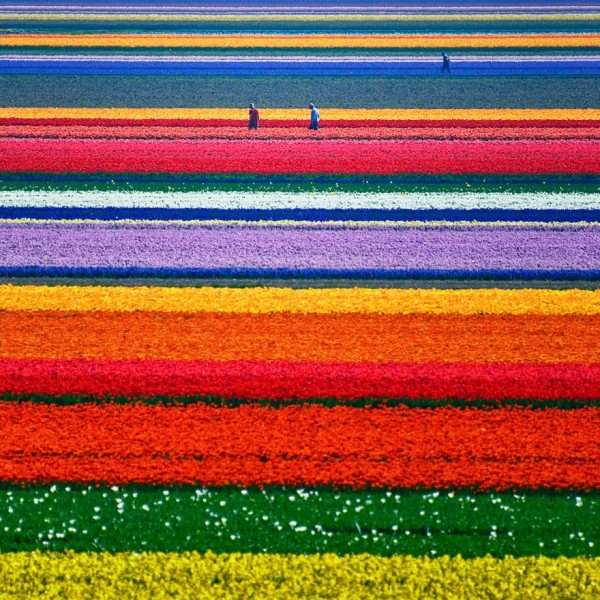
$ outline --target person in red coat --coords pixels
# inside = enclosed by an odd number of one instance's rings
[[[259,111],[255,107],[255,106],[252,102],[249,106],[249,117],[248,130],[257,130],[259,126]]]

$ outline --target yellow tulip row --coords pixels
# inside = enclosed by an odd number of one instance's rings
[[[555,559],[544,557],[465,559],[445,556],[438,558],[399,556],[387,558],[365,554],[340,557],[334,554],[317,555],[158,553],[47,553],[37,552],[0,554],[0,598],[10,598],[136,598],[253,599],[294,599],[299,598],[374,599],[466,598],[539,599],[555,598],[584,600],[600,597],[600,558]]]
[[[317,314],[346,313],[422,314],[596,315],[600,313],[600,290],[496,289],[466,289],[462,290],[339,288],[318,289],[262,288],[223,288],[215,287],[193,288],[161,287],[41,286],[15,286],[0,284],[0,311],[33,311],[40,310],[74,312],[104,311],[117,312],[147,311],[196,313],[201,312],[236,313],[294,313]]]
[[[596,47],[600,46],[600,35],[592,34],[543,34],[539,35],[523,34],[460,34],[442,35],[438,34],[418,35],[325,35],[321,34],[303,35],[207,35],[139,34],[87,34],[53,35],[34,34],[26,35],[17,34],[2,36],[0,46],[7,47],[120,47],[219,48],[422,48],[557,48]]]
[[[429,120],[433,121],[474,120],[531,121],[556,120],[600,120],[600,109],[405,109],[401,108],[379,109],[352,109],[328,108],[322,110],[322,117],[331,120],[385,120],[414,121]],[[83,108],[49,107],[1,107],[0,112],[0,119],[116,119],[137,120],[160,119],[225,120],[247,120],[248,112],[246,108]],[[265,120],[297,120],[306,118],[306,109],[261,108],[261,118]]]

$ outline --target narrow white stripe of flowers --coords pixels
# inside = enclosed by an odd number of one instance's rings
[[[441,193],[384,193],[318,192],[314,193],[260,192],[144,192],[98,191],[40,191],[13,190],[0,192],[0,207],[65,207],[100,208],[104,207],[157,208],[270,209],[317,208],[332,209],[600,209],[600,193]]]
[[[332,229],[354,229],[371,227],[410,228],[424,228],[429,229],[436,227],[448,229],[453,228],[462,229],[471,227],[476,228],[483,226],[487,228],[521,227],[525,228],[542,227],[546,229],[558,228],[563,229],[574,228],[578,229],[587,228],[596,228],[600,226],[600,221],[579,221],[575,222],[547,221],[494,221],[460,220],[456,221],[438,220],[413,221],[399,220],[376,221],[330,220],[311,221],[278,219],[254,220],[182,220],[119,219],[118,221],[112,221],[93,219],[41,219],[29,218],[7,219],[0,218],[0,226],[17,224],[50,225],[96,225],[100,227],[129,225],[179,227],[228,227],[233,228],[240,227],[267,227],[273,229],[279,227],[287,228],[294,227],[304,229],[320,229],[324,227]]]

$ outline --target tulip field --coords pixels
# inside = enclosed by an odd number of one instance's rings
[[[600,598],[600,5],[520,0],[503,7],[489,0],[258,1],[16,0],[0,9],[0,598],[384,599]],[[249,103],[261,113],[258,130],[248,130]],[[309,131],[310,102],[320,111],[319,129]],[[450,56],[450,72],[442,72],[442,50]]]

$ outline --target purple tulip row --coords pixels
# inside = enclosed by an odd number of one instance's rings
[[[356,227],[308,226],[238,226],[117,224],[7,223],[0,225],[0,268],[40,267],[79,268],[203,269],[346,270],[562,270],[600,270],[600,226],[424,226],[362,226]]]

